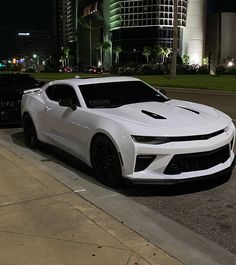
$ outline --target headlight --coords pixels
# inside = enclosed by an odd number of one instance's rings
[[[163,144],[168,142],[171,140],[167,137],[161,137],[149,136],[145,136],[131,135],[132,138],[135,142],[147,144]]]

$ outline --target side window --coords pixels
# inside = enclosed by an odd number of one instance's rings
[[[68,99],[68,98],[72,100],[73,104],[77,105],[75,106],[80,106],[80,104],[76,94],[73,87],[72,87],[68,85],[52,85],[54,86],[50,86],[46,89],[46,93],[49,99],[53,101],[59,102],[62,99]]]

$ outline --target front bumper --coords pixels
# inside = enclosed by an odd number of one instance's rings
[[[125,163],[124,167],[123,176],[127,179],[134,183],[166,183],[168,184],[186,182],[195,180],[199,180],[202,178],[213,178],[217,175],[221,175],[228,171],[232,170],[232,168],[235,162],[235,157],[233,151],[235,140],[235,128],[232,122],[228,130],[218,135],[207,140],[202,140],[179,142],[175,142],[159,145],[153,145],[134,143],[134,157],[133,161],[127,167]],[[144,157],[146,156],[150,157],[150,164],[145,168],[140,170],[140,167],[137,167],[137,160],[140,156]],[[170,165],[172,165],[177,164],[180,170],[178,171],[170,170]],[[122,154],[123,162],[127,159]],[[128,155],[127,160],[130,159],[131,155]],[[221,156],[225,156],[222,159]]]
[[[138,184],[143,185],[141,184],[150,185],[155,185],[153,184],[160,185],[174,185],[179,184],[192,183],[196,182],[199,183],[199,182],[212,180],[221,179],[225,176],[231,177],[230,176],[235,166],[236,162],[236,157],[235,157],[231,165],[227,168],[223,170],[216,173],[200,177],[189,178],[183,179],[138,179],[132,178],[134,179],[129,179],[130,182],[134,184]]]

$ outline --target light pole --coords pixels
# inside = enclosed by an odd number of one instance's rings
[[[34,64],[36,71],[37,69],[37,54],[33,54]]]

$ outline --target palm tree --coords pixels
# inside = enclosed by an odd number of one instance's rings
[[[167,58],[171,52],[171,49],[167,47],[163,47],[162,50],[163,55],[164,59],[164,63],[165,62],[165,58]]]
[[[122,50],[121,46],[117,46],[114,48],[115,58],[115,63],[119,63],[119,55],[122,51]]]
[[[152,51],[152,53],[156,63],[158,63],[158,59],[160,55],[161,57],[162,49],[160,45],[159,45],[155,45]]]
[[[173,28],[173,39],[172,56],[170,72],[170,78],[172,79],[176,78],[176,74],[177,60],[178,42],[178,0],[174,0],[174,11]]]
[[[150,54],[151,56],[151,48],[149,47],[144,47],[142,55],[143,54],[146,58],[147,63],[148,65]]]
[[[65,47],[63,51],[64,54],[65,66],[68,66],[69,64],[69,58],[70,48],[69,47]]]
[[[189,64],[190,60],[190,56],[186,54],[185,53],[182,57],[183,64]]]
[[[102,44],[102,49],[105,51],[109,49],[111,46],[110,42],[106,41]]]
[[[105,65],[105,59],[106,51],[108,51],[111,47],[111,43],[107,41],[106,41],[102,43],[103,57],[103,65]]]

